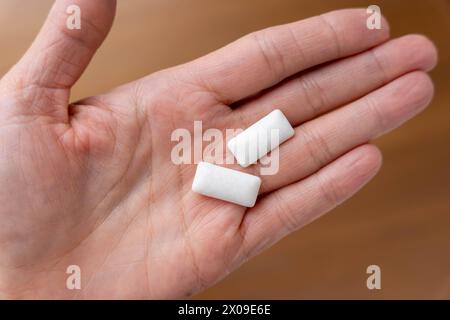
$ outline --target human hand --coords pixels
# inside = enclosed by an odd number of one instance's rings
[[[436,49],[425,37],[412,35],[389,41],[387,22],[383,21],[381,30],[367,30],[365,10],[343,10],[250,34],[219,50],[192,62],[155,73],[102,94],[69,105],[70,89],[81,75],[111,27],[115,9],[114,0],[61,0],[56,3],[36,40],[25,55],[0,81],[0,192],[0,294],[6,298],[182,298],[212,285],[251,257],[328,211],[351,196],[375,175],[381,164],[380,151],[368,141],[397,127],[424,109],[433,97],[433,86],[426,73],[436,64]],[[275,176],[262,176],[261,196],[255,207],[249,209],[193,193],[190,188],[197,165],[175,165],[171,160],[171,134],[177,127],[192,130],[194,120],[201,120],[204,128],[245,128],[275,108],[281,109],[295,128],[296,135],[280,147],[280,168]],[[67,6],[74,3],[82,7],[82,30],[69,30],[65,27]],[[82,289],[70,291],[66,287],[66,267],[75,264],[82,269]],[[257,175],[260,169],[256,165],[246,169],[234,167]]]

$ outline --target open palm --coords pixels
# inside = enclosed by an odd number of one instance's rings
[[[343,10],[253,33],[217,51],[190,63],[159,72],[99,95],[69,105],[70,89],[79,78],[111,26],[115,9],[114,0],[57,1],[42,30],[27,53],[0,82],[0,260],[0,295],[9,298],[175,298],[188,296],[215,283],[248,259],[285,236],[328,211],[352,195],[375,175],[382,162],[378,148],[365,143],[398,126],[425,108],[433,94],[433,86],[426,72],[436,64],[436,53],[432,43],[422,36],[412,35],[389,41],[387,22],[383,21],[381,30],[367,30],[365,10]],[[261,195],[255,207],[249,209],[192,193],[191,187],[196,165],[175,165],[171,160],[171,133],[178,128],[193,130],[194,120],[201,120],[204,128],[245,128],[276,108],[281,109],[295,128],[297,135],[280,147],[280,168],[276,175],[262,177]],[[75,2],[81,7],[82,29],[66,29],[66,7]],[[82,273],[82,290],[67,290],[66,285],[68,265],[79,265]],[[258,164],[244,170],[258,175]]]

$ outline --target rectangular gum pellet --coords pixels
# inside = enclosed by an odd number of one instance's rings
[[[259,177],[238,171],[222,167],[206,162],[200,162],[197,167],[196,172],[192,186],[193,191],[206,196],[226,201],[247,207],[253,207],[256,201],[261,183],[261,179]]]
[[[227,145],[229,150],[233,154],[237,161],[242,167],[246,167],[257,162],[261,158],[287,140],[293,136],[295,132],[294,130],[285,116],[280,110],[276,109],[249,127],[241,133],[229,141]]]

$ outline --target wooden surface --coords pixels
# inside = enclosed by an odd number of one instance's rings
[[[376,141],[384,153],[384,166],[376,179],[354,198],[331,213],[291,236],[244,266],[219,284],[196,296],[196,298],[370,298],[450,298],[450,2],[446,0],[387,0],[377,2],[390,21],[393,37],[412,32],[424,33],[434,40],[440,51],[440,64],[432,74],[436,87],[436,96],[430,108],[423,114],[400,129]],[[160,69],[187,61],[219,47],[248,32],[272,25],[296,20],[337,8],[367,6],[367,1],[308,0],[143,0],[119,1],[118,14],[111,34],[74,90],[72,96],[74,100],[112,87]],[[52,1],[46,0],[0,0],[0,36],[2,47],[0,62],[0,74],[4,73],[21,55],[28,46],[43,20]],[[374,292],[366,288],[366,267],[372,263],[382,267],[382,290]]]

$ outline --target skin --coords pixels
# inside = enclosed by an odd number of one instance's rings
[[[5,298],[184,298],[214,284],[249,259],[287,235],[322,215],[353,195],[377,173],[382,161],[380,151],[369,141],[401,125],[424,109],[433,97],[433,84],[426,73],[436,65],[437,56],[434,45],[423,36],[409,35],[389,41],[388,23],[383,19],[381,30],[368,30],[365,25],[367,14],[361,9],[342,10],[252,33],[217,51],[189,63],[155,73],[107,92],[70,104],[70,89],[79,78],[110,29],[116,5],[110,0],[57,0],[38,36],[24,57],[0,81],[0,259],[0,296]],[[178,128],[193,130],[193,120],[203,120],[203,128],[245,128],[275,108],[281,108],[295,128],[296,135],[280,147],[280,170],[275,176],[262,176],[261,195],[255,207],[249,209],[193,193],[190,188],[197,165],[174,165],[170,159],[172,131]],[[82,30],[69,30],[65,27],[67,6],[74,3],[81,6]],[[82,269],[82,290],[68,290],[66,268],[74,263]],[[234,168],[258,175],[257,165],[246,169]]]

